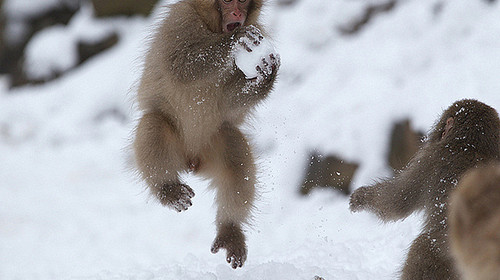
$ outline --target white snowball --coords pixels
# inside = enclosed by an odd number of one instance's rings
[[[263,38],[258,46],[248,43],[247,44],[252,50],[252,52],[248,52],[242,45],[237,44],[234,48],[233,54],[235,58],[235,62],[237,66],[245,75],[247,79],[253,79],[259,76],[256,67],[262,64],[262,59],[264,58],[268,60],[270,54],[275,54],[277,57],[277,53],[272,43],[268,39]],[[246,41],[249,40],[245,37],[241,38]]]

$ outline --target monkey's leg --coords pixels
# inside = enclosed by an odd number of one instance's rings
[[[418,280],[422,279],[437,280],[457,280],[459,277],[456,272],[451,258],[447,252],[447,247],[443,239],[447,238],[442,235],[433,235],[435,234],[425,232],[418,236],[411,245],[405,264],[402,271],[401,280]]]
[[[179,181],[179,172],[187,169],[187,160],[183,153],[182,145],[177,132],[169,119],[161,113],[147,113],[141,119],[137,128],[134,144],[134,149],[138,168],[142,177],[146,182],[149,187],[151,192],[163,205],[174,209],[180,212],[192,205],[191,198],[195,196],[192,189]]]
[[[217,231],[217,235],[211,249],[213,253],[217,253],[221,247],[227,250],[227,254],[226,260],[230,263],[233,268],[241,267],[246,260],[247,252],[245,238],[241,226],[248,221],[255,197],[256,174],[254,161],[250,147],[244,135],[235,127],[224,123],[209,149],[203,154],[200,172],[204,173],[207,177],[213,178],[213,184],[216,188],[216,201],[218,206],[216,219]]]

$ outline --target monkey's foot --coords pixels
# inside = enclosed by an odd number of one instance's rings
[[[215,239],[211,248],[211,252],[214,254],[218,252],[222,248],[226,249],[226,260],[231,266],[234,270],[238,267],[242,267],[247,257],[247,250],[245,242],[245,237],[239,225],[232,224],[227,224],[220,227],[217,237]]]
[[[163,205],[174,209],[179,212],[187,210],[192,204],[191,200],[195,195],[194,191],[188,186],[180,183],[174,184],[168,184],[164,185],[157,191],[156,195],[159,200]]]
[[[350,198],[349,207],[352,212],[359,212],[357,211],[365,210],[367,206],[372,192],[371,192],[370,188],[366,187],[360,187],[351,194]]]

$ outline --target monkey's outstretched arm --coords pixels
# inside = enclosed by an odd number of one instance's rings
[[[416,189],[408,186],[396,179],[392,179],[378,183],[372,186],[358,188],[350,197],[350,210],[354,212],[365,210],[369,211],[377,215],[382,221],[392,221],[401,219],[406,217],[417,209],[422,196],[422,190],[418,188]]]
[[[419,167],[421,165],[418,157],[413,159],[409,166],[403,171],[392,178],[377,183],[371,186],[363,187],[358,188],[350,197],[350,209],[354,212],[365,210],[375,213],[378,217],[384,221],[395,221],[406,217],[424,205],[425,193],[424,185],[426,180],[421,179],[424,175]]]

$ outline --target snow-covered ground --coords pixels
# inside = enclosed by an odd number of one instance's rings
[[[382,224],[371,214],[349,212],[347,198],[333,191],[317,190],[305,199],[298,194],[309,151],[315,149],[361,163],[353,183],[355,188],[391,174],[385,160],[392,122],[409,117],[417,129],[427,131],[443,110],[457,99],[476,98],[500,110],[500,4],[477,0],[401,0],[393,11],[378,16],[357,35],[345,37],[338,30],[362,14],[364,4],[384,1],[333,1],[299,0],[295,6],[277,7],[270,3],[263,14],[274,36],[274,44],[281,56],[280,80],[271,96],[258,110],[245,130],[253,137],[259,159],[261,197],[252,227],[247,230],[249,253],[245,267],[234,271],[225,262],[223,253],[211,255],[210,246],[215,234],[213,193],[206,188],[207,183],[189,175],[185,178],[197,193],[192,208],[180,214],[162,207],[152,199],[128,169],[131,153],[127,148],[137,114],[133,109],[134,85],[139,76],[142,57],[154,18],[123,18],[96,20],[84,11],[67,26],[44,31],[30,49],[31,60],[67,67],[73,59],[64,40],[100,36],[102,31],[116,30],[122,38],[118,46],[96,57],[59,79],[41,86],[29,86],[9,91],[2,80],[0,92],[0,279],[313,279],[315,275],[330,279],[395,279],[409,245],[419,231],[421,217],[417,214],[401,222]],[[33,63],[35,73],[45,66]],[[31,1],[19,0],[18,8]],[[63,41],[53,44],[54,37]]]

